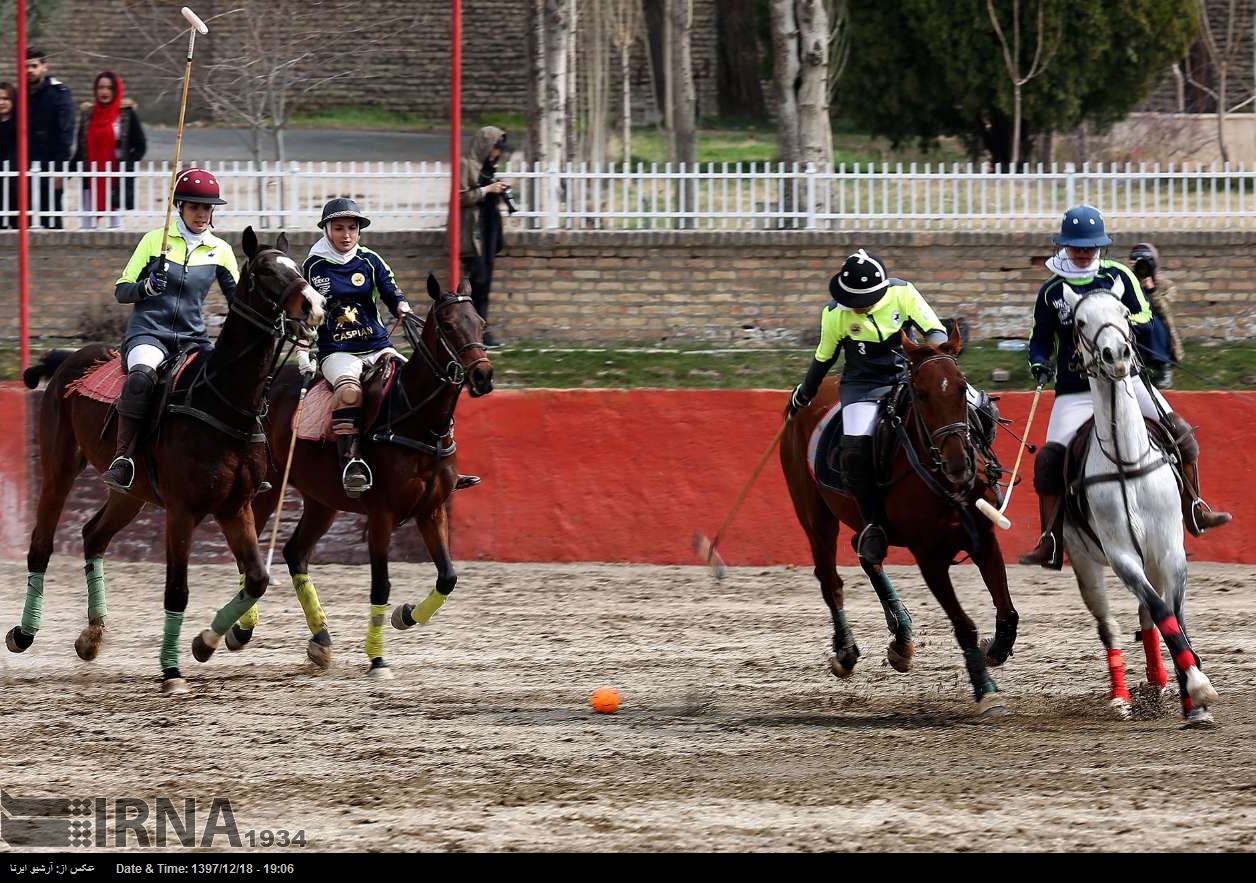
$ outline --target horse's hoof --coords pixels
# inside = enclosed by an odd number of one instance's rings
[[[34,636],[25,634],[19,627],[14,627],[6,634],[6,645],[9,651],[15,653],[19,653],[23,652],[33,644]]]
[[[832,674],[840,679],[847,679],[853,676],[855,663],[858,659],[850,660],[849,666],[840,659],[836,654],[830,653],[826,657],[828,666]]]
[[[911,671],[914,667],[914,641],[907,641],[901,644],[896,640],[890,642],[887,648],[887,659],[890,665],[895,671],[903,673]]]
[[[414,627],[417,623],[413,616],[413,612],[415,608],[415,604],[404,604],[394,608],[391,617],[391,623],[395,629],[404,631]]]
[[[78,656],[85,661],[92,661],[98,656],[104,641],[104,626],[102,622],[93,622],[81,632],[75,643],[75,649]]]
[[[1208,709],[1203,707],[1195,707],[1186,716],[1184,728],[1189,729],[1208,729],[1215,728],[1217,725],[1214,717]]]
[[[991,719],[1009,716],[1014,714],[1000,693],[987,693],[977,702],[977,712],[979,717],[985,719]]]
[[[307,646],[307,656],[315,665],[322,669],[328,669],[333,665],[334,657],[330,636],[326,630],[322,630],[311,638]]]
[[[205,629],[192,640],[192,652],[195,659],[199,662],[207,662],[216,650],[221,637],[211,629]]]
[[[186,679],[181,676],[164,678],[161,689],[163,696],[171,697],[189,695],[191,691],[187,683]]]
[[[1131,719],[1132,715],[1132,706],[1128,699],[1121,697],[1112,697],[1108,704],[1109,712],[1114,719],[1122,721],[1127,721]]]
[[[250,641],[253,633],[253,629],[245,629],[240,627],[239,624],[234,624],[225,636],[225,643],[228,650],[234,652],[240,651],[244,649]]]
[[[1214,704],[1219,701],[1219,695],[1205,674],[1196,666],[1191,666],[1185,672],[1187,691],[1193,706],[1198,707],[1203,707]]]
[[[393,678],[390,666],[382,657],[377,657],[372,659],[367,674],[368,678],[379,680],[388,680]]]
[[[1007,654],[1001,657],[993,656],[989,653],[990,648],[994,645],[995,641],[994,636],[988,636],[979,641],[979,648],[985,659],[987,666],[993,668],[999,667],[1006,662]]]

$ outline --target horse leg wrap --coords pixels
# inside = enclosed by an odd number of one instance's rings
[[[179,641],[182,623],[184,616],[183,612],[174,612],[166,609],[162,643],[159,660],[163,671],[179,668]]]
[[[382,656],[384,643],[383,629],[387,616],[388,604],[371,604],[370,609],[370,615],[365,645],[365,651],[369,660],[373,660]]]
[[[256,605],[258,599],[250,596],[246,591],[242,590],[237,593],[235,597],[218,611],[212,621],[211,628],[214,633],[221,637],[246,613]]]
[[[41,625],[42,613],[42,604],[44,592],[44,573],[28,573],[27,591],[21,623],[21,631],[31,638],[35,636]]]
[[[998,692],[997,685],[989,673],[983,652],[978,647],[963,650],[964,659],[976,701],[980,701],[984,695]]]
[[[1146,670],[1148,683],[1153,686],[1163,688],[1167,685],[1167,674],[1160,652],[1160,637],[1158,631],[1153,627],[1141,631],[1141,639],[1146,660]]]
[[[294,589],[306,618],[307,624],[313,634],[317,634],[327,629],[327,620],[314,585],[308,574],[293,574],[292,578]]]
[[[1107,653],[1107,661],[1110,675],[1111,685],[1110,699],[1121,699],[1127,702],[1131,699],[1125,680],[1125,664],[1121,649],[1109,649]]]
[[[1193,666],[1198,667],[1200,663],[1198,658],[1188,646],[1179,624],[1175,616],[1171,615],[1160,621],[1157,625],[1167,644],[1175,665],[1178,670],[1183,672]]]
[[[107,615],[107,611],[102,557],[87,559],[84,567],[88,590],[88,614],[89,622],[102,621]]]
[[[433,616],[445,602],[448,596],[438,590],[434,589],[414,609],[411,614],[416,623],[427,626]]]
[[[902,641],[911,641],[913,636],[912,621],[910,616],[884,570],[880,568],[870,569],[866,572],[882,605],[889,631]]]

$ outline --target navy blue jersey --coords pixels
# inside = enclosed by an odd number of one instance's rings
[[[318,352],[323,356],[336,352],[360,354],[375,352],[391,345],[387,331],[381,319],[378,303],[381,298],[394,316],[405,299],[388,264],[376,253],[361,245],[355,258],[343,264],[338,264],[312,253],[303,264],[303,274],[309,283],[327,298],[325,319],[318,332]]]
[[[1055,274],[1040,289],[1036,302],[1029,351],[1030,364],[1055,364],[1057,374],[1055,388],[1057,395],[1089,391],[1089,380],[1077,368],[1075,357],[1076,345],[1073,326],[1073,310],[1064,297],[1065,285],[1080,295],[1097,288],[1113,289],[1118,278],[1123,279],[1124,291],[1121,300],[1130,311],[1129,322],[1137,338],[1141,336],[1152,314],[1138,281],[1130,269],[1117,261],[1102,260],[1095,276],[1086,281],[1069,281]]]

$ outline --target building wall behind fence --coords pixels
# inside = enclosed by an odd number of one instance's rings
[[[509,339],[570,343],[673,342],[755,345],[810,345],[817,335],[819,310],[827,300],[827,281],[846,254],[861,246],[882,255],[893,274],[913,281],[942,316],[964,316],[975,338],[1028,336],[1033,300],[1046,272],[1030,260],[1047,256],[1049,233],[1042,234],[731,232],[614,233],[534,232],[508,234],[508,247],[498,260],[490,313],[495,331]],[[132,233],[39,231],[31,233],[31,325],[35,348],[91,337],[84,328],[129,315],[129,309],[112,301],[113,284],[138,240]],[[1166,271],[1179,286],[1178,317],[1187,336],[1245,340],[1256,336],[1256,233],[1183,232],[1149,235],[1119,232],[1111,255],[1122,259],[1133,243],[1148,237],[1159,246]],[[387,259],[414,303],[421,308],[428,271],[444,279],[446,263],[443,232],[368,233],[363,240]],[[0,341],[11,345],[18,337],[17,291],[12,283],[1,292]],[[0,279],[16,279],[15,237],[0,233]],[[314,239],[313,233],[290,234],[292,254],[303,257]],[[226,312],[220,293],[213,294],[206,309],[212,315]],[[222,234],[238,248],[240,234]]]

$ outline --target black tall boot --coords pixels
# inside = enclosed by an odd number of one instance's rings
[[[843,436],[841,443],[840,461],[844,482],[855,499],[865,525],[856,539],[856,551],[860,558],[873,565],[881,565],[888,552],[888,538],[885,528],[886,519],[881,494],[876,479],[873,452],[873,439],[868,436]]]
[[[156,371],[151,367],[139,364],[129,372],[121,395],[116,404],[118,421],[115,457],[110,466],[101,476],[105,484],[115,491],[126,493],[130,491],[134,482],[136,469],[133,457],[136,444],[147,417],[152,392],[156,385]]]
[[[1040,449],[1035,459],[1034,487],[1039,499],[1040,524],[1042,533],[1035,548],[1018,559],[1022,565],[1037,565],[1054,570],[1062,569],[1064,556],[1063,543],[1063,532],[1064,512],[1063,499],[1066,481],[1065,471],[1066,449],[1061,443],[1049,442]]]

